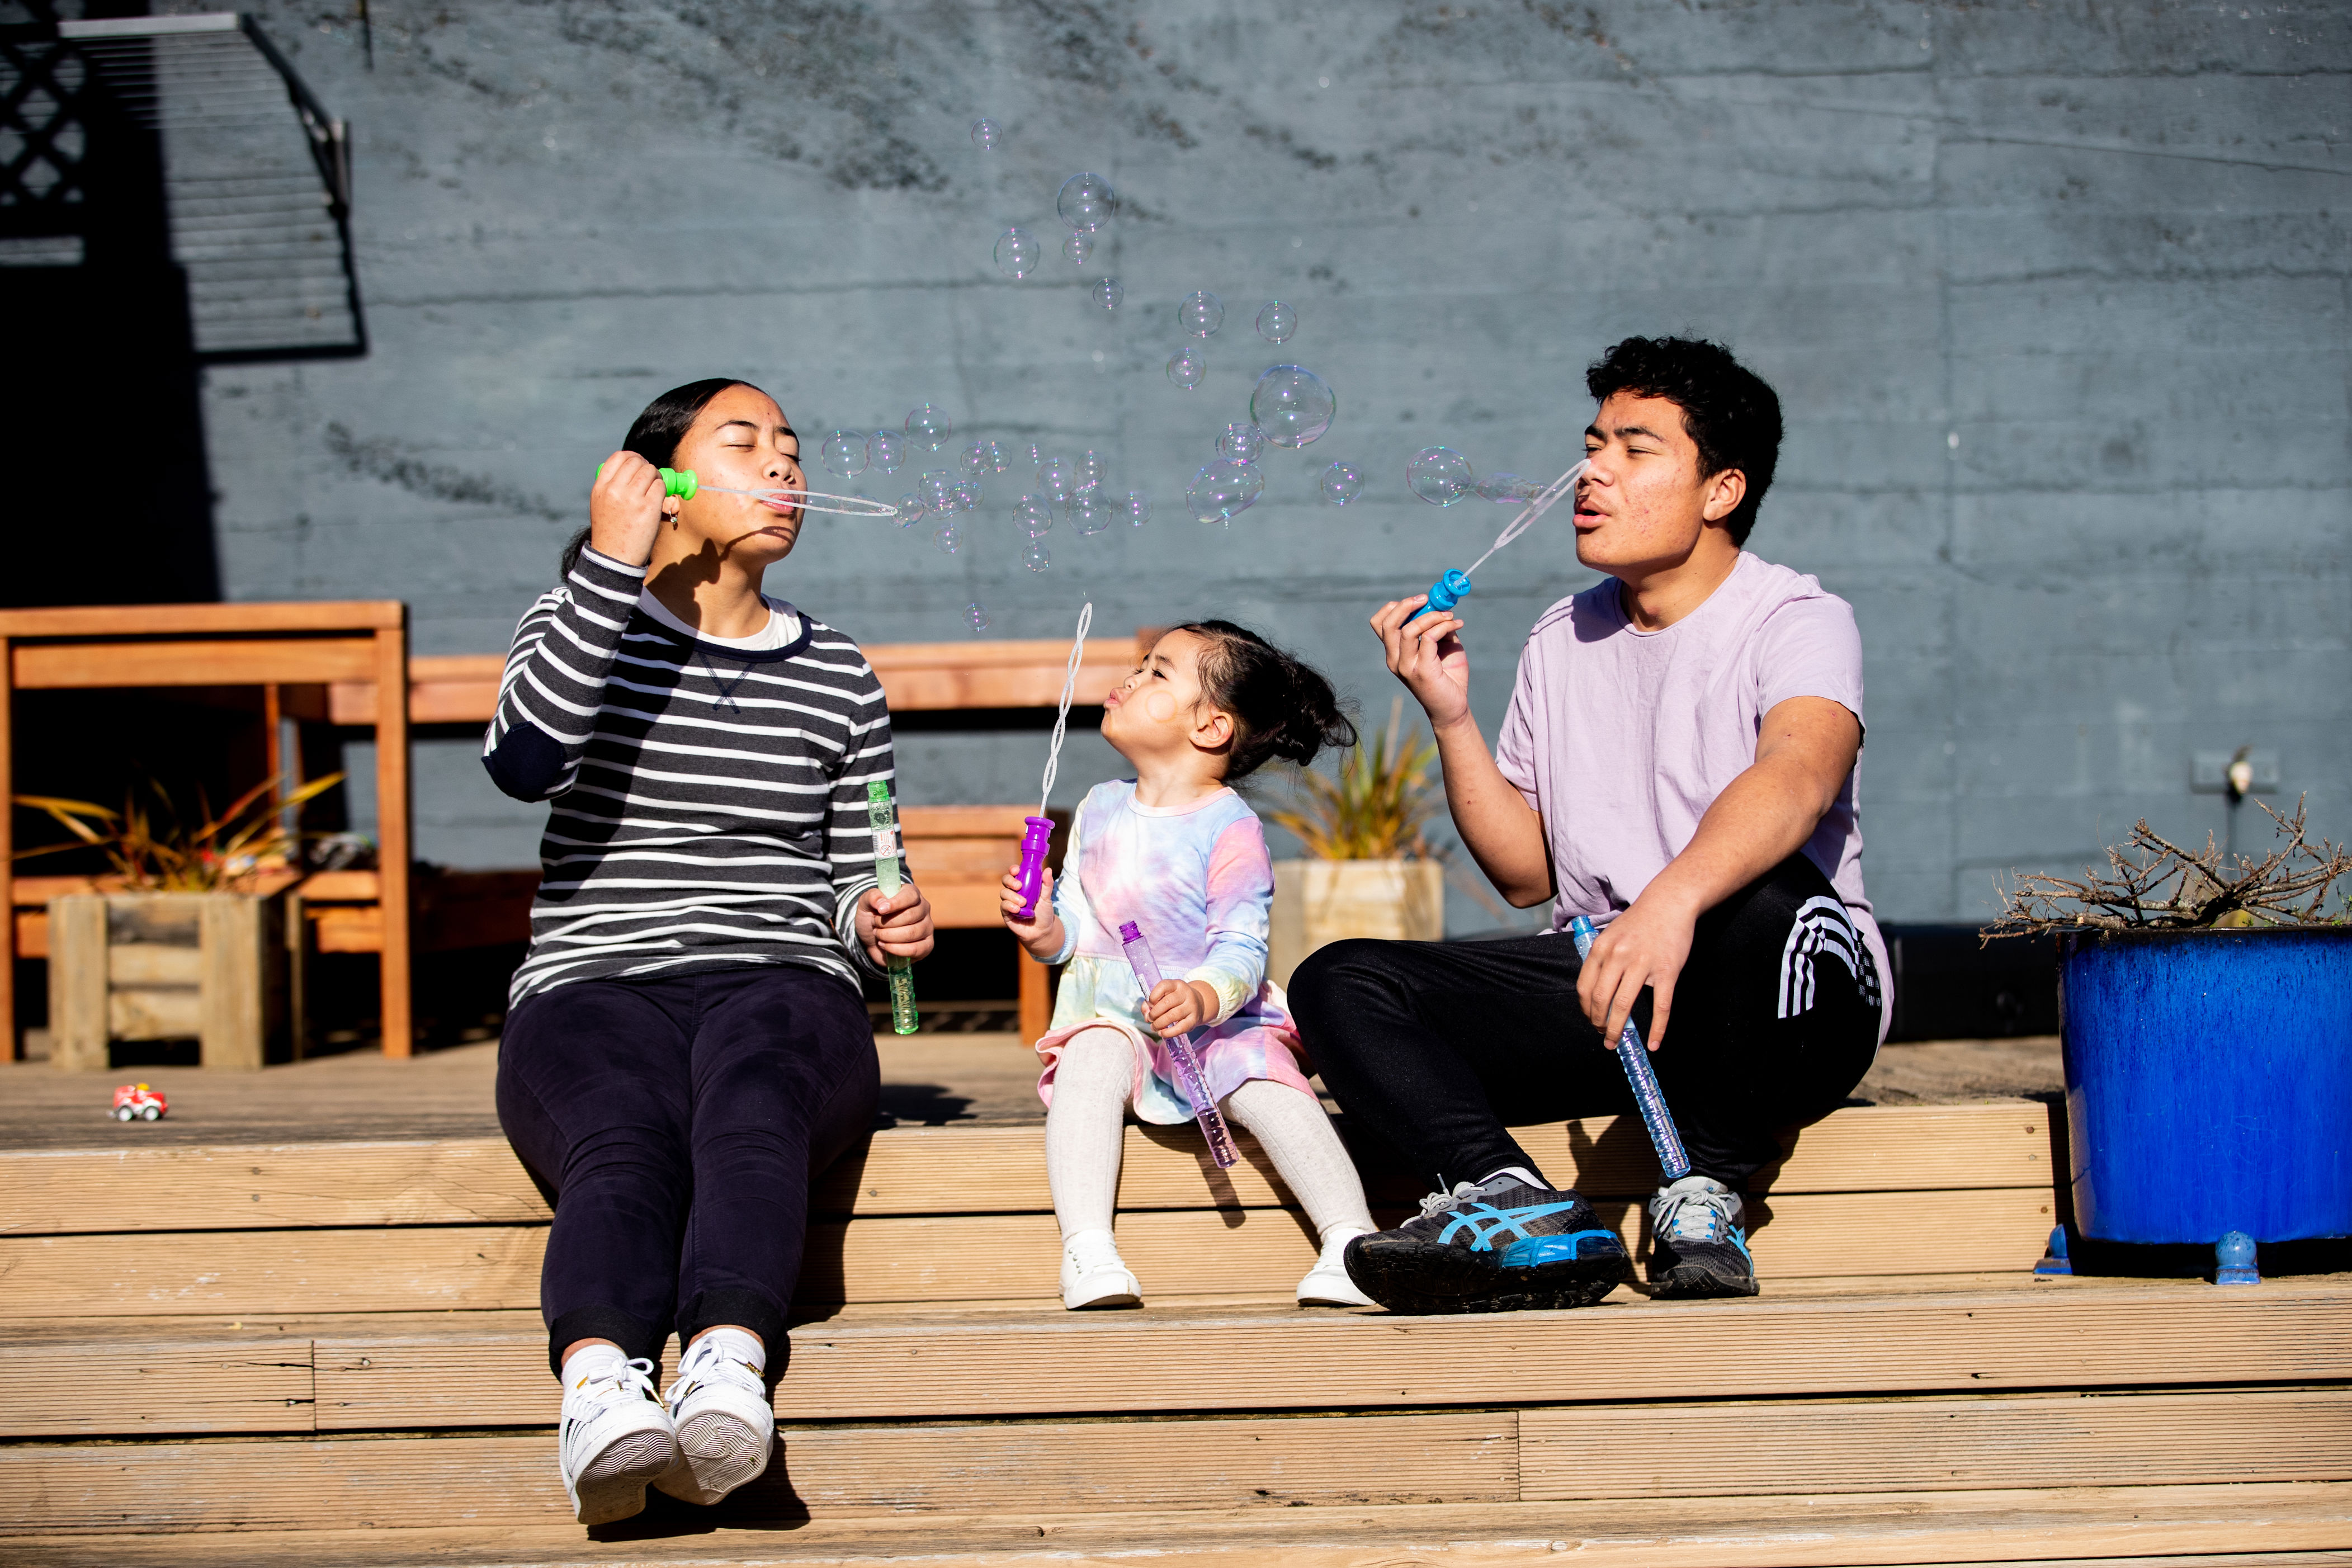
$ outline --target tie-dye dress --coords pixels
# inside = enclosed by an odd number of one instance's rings
[[[1208,1084],[1219,1101],[1248,1079],[1269,1079],[1313,1095],[1299,1064],[1300,1047],[1282,991],[1265,977],[1273,877],[1261,824],[1247,805],[1230,788],[1179,809],[1138,805],[1133,780],[1097,784],[1078,806],[1052,902],[1066,933],[1063,950],[1048,962],[1066,964],[1051,1027],[1034,1047],[1045,1061],[1038,1089],[1049,1106],[1061,1048],[1081,1029],[1108,1026],[1126,1035],[1135,1048],[1134,1110],[1146,1121],[1176,1125],[1193,1119],[1164,1047],[1145,1019],[1142,991],[1116,931],[1122,921],[1138,923],[1165,977],[1201,981],[1215,991],[1221,1004],[1214,1021],[1192,1034]]]

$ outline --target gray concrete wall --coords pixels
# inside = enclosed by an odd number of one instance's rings
[[[1317,660],[1377,719],[1391,698],[1364,615],[1475,554],[1507,514],[1487,505],[1433,510],[1402,489],[1407,456],[1444,441],[1480,468],[1549,477],[1579,454],[1586,362],[1627,332],[1693,331],[1726,340],[1781,392],[1790,435],[1752,546],[1852,600],[1868,647],[1867,881],[1889,918],[1976,918],[1998,868],[2078,865],[2142,815],[2176,834],[2221,826],[2221,802],[2188,792],[2191,749],[2267,745],[2330,832],[2352,829],[2352,575],[2347,575],[2347,240],[2352,14],[2336,5],[2126,4],[381,4],[370,72],[353,21],[269,0],[261,20],[355,135],[359,263],[375,349],[363,362],[213,370],[207,407],[225,579],[234,598],[399,595],[413,604],[420,652],[497,650],[582,516],[589,471],[651,395],[687,378],[737,374],[772,389],[803,432],[896,422],[928,399],[971,435],[1106,455],[1114,489],[1149,491],[1154,521],[1086,540],[1055,529],[1050,572],[1024,572],[999,479],[961,556],[887,525],[820,519],[771,584],[868,641],[959,638],[966,602],[986,603],[996,637],[1060,636],[1088,595],[1102,632],[1211,612],[1243,619]],[[1282,357],[1313,366],[1339,393],[1339,424],[1307,453],[1270,456],[1266,500],[1227,531],[1186,518],[1181,493],[1262,366]],[[1471,641],[1481,717],[1500,715],[1519,637],[1544,604],[1586,584],[1564,526],[1544,525],[1481,573]],[[432,742],[419,758],[420,852],[462,865],[528,863],[540,815],[497,796],[460,743]],[[1019,800],[1034,784],[1040,737],[922,735],[903,748],[908,801]],[[1108,174],[1125,199],[1093,265],[1003,279],[990,252],[1008,223],[1047,235],[1057,183],[1080,168]],[[1201,287],[1227,303],[1205,385],[1188,395],[1164,377],[1177,300]],[[1365,466],[1371,488],[1343,513],[1316,500],[1315,473],[1336,457]],[[1072,801],[1115,762],[1094,737],[1072,741],[1057,795]],[[1281,353],[1251,335],[1256,308],[1278,295],[1303,322]],[[1116,317],[1091,308],[1084,283],[1108,271],[1128,291]],[[982,114],[1005,129],[992,155],[966,138]],[[1457,891],[1454,930],[1499,923]]]

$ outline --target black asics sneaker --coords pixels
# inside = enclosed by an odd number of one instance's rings
[[[1498,1175],[1481,1184],[1460,1184],[1451,1194],[1434,1194],[1423,1200],[1422,1214],[1395,1229],[1358,1237],[1345,1249],[1348,1275],[1360,1289],[1393,1312],[1433,1313],[1579,1307],[1592,1304],[1631,1274],[1630,1261],[1618,1234],[1600,1225],[1588,1204],[1575,1193],[1528,1185],[1510,1175]]]
[[[1741,1224],[1744,1214],[1743,1197],[1711,1179],[1690,1174],[1656,1192],[1647,1205],[1654,1226],[1654,1249],[1648,1270],[1657,1296],[1664,1298],[1753,1296],[1759,1291]]]

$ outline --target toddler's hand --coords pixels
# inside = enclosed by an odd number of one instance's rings
[[[1017,920],[1024,902],[1020,884],[1020,868],[1017,865],[1007,871],[1001,884],[1000,907],[1006,925],[1026,951],[1041,960],[1059,951],[1065,935],[1051,905],[1055,874],[1048,868],[1042,872],[1034,921],[1024,923]]]
[[[1146,1018],[1161,1037],[1170,1038],[1199,1027],[1215,1016],[1217,1003],[1214,994],[1203,983],[1163,979],[1146,998]]]

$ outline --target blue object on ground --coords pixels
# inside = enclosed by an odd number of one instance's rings
[[[2221,1285],[2253,1285],[2262,1282],[2256,1264],[2256,1245],[2253,1239],[2242,1231],[2233,1230],[2224,1235],[2217,1243],[2215,1248],[2217,1265],[2214,1283]]]
[[[2053,1228],[2046,1245],[2045,1256],[2034,1265],[2033,1273],[2038,1276],[2073,1276],[2074,1270],[2068,1249],[2068,1240],[2064,1227],[2061,1226]]]
[[[2352,1236],[2352,930],[2297,929],[2084,932],[2061,938],[2061,1007],[2075,1231],[2089,1239],[2142,1244],[2210,1244],[2236,1230],[2256,1243]]]

